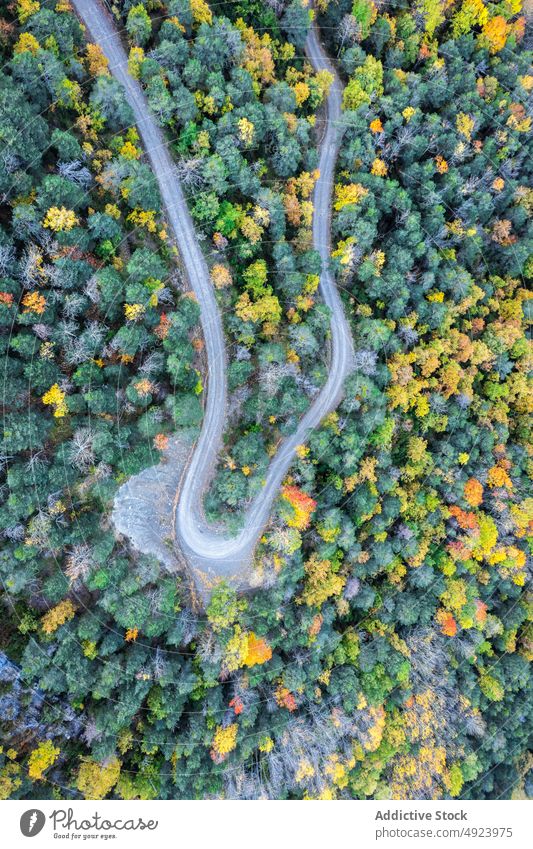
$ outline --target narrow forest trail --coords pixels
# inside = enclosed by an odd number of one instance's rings
[[[339,126],[341,114],[342,86],[320,43],[316,24],[311,27],[306,43],[306,53],[315,71],[328,70],[334,77],[327,100],[326,130],[320,145],[319,176],[314,189],[313,244],[321,258],[320,294],[331,312],[331,355],[328,379],[292,435],[285,439],[271,462],[262,488],[246,511],[242,530],[235,536],[227,536],[207,525],[202,507],[203,497],[215,470],[225,428],[227,392],[225,342],[222,324],[209,274],[171,157],[167,150],[163,134],[157,125],[140,86],[128,73],[127,57],[113,22],[98,0],[72,0],[93,41],[99,44],[109,62],[109,70],[124,87],[126,97],[133,111],[141,139],[159,185],[168,220],[177,242],[188,279],[200,305],[200,319],[205,341],[208,366],[206,403],[202,428],[177,494],[175,506],[175,538],[201,592],[205,594],[213,580],[224,577],[244,585],[258,539],[270,516],[273,502],[295,455],[295,448],[306,441],[308,435],[341,401],[344,382],[352,367],[353,345],[350,328],[329,265],[331,249],[330,230],[332,193],[335,167],[339,146]]]

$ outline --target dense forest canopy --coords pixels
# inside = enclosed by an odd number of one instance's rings
[[[230,414],[223,455],[205,503],[208,515],[237,525],[242,506],[257,492],[271,457],[314,398],[328,373],[329,314],[318,293],[320,262],[311,238],[318,147],[331,74],[314,72],[303,50],[313,15],[344,84],[342,138],[332,201],[332,265],[352,326],[356,355],[343,402],[299,450],[256,553],[253,593],[239,594],[222,581],[203,612],[192,608],[187,579],[117,536],[110,519],[114,496],[124,481],[163,458],[171,435],[201,426],[206,360],[197,309],[167,230],[156,179],[146,161],[130,110],[99,46],[89,41],[68,0],[18,0],[0,4],[0,307],[3,383],[0,711],[0,795],[4,798],[506,798],[533,795],[533,764],[527,753],[531,735],[531,494],[531,212],[533,208],[530,98],[533,85],[529,34],[521,0],[319,0],[313,13],[302,0],[246,0],[208,5],[207,0],[123,0],[112,7],[129,52],[129,65],[165,133],[208,261],[227,335]]]

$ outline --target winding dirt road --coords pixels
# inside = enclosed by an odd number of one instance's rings
[[[353,357],[353,344],[350,330],[334,280],[328,269],[330,254],[331,199],[335,166],[339,145],[338,125],[341,113],[342,86],[320,43],[316,26],[311,27],[306,44],[306,53],[315,70],[328,70],[334,77],[327,101],[326,130],[320,147],[319,176],[314,189],[313,246],[320,254],[323,265],[320,281],[321,296],[331,311],[331,359],[328,379],[292,435],[286,438],[270,464],[263,487],[246,512],[242,529],[238,535],[229,537],[210,527],[206,522],[202,506],[203,496],[213,476],[225,428],[227,395],[225,341],[222,324],[209,274],[171,157],[167,150],[164,137],[153,116],[140,86],[128,73],[126,55],[113,22],[97,0],[71,0],[94,42],[99,44],[109,62],[109,70],[124,87],[126,97],[133,111],[140,136],[158,182],[169,223],[172,228],[190,284],[199,302],[201,324],[205,341],[208,366],[206,403],[202,429],[180,487],[175,506],[175,533],[177,542],[200,586],[207,586],[213,578],[226,577],[242,584],[251,564],[258,539],[269,518],[274,500],[294,457],[296,447],[306,441],[309,431],[317,427],[323,418],[337,406],[342,397],[344,381],[351,369]]]

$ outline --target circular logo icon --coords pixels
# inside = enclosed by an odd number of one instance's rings
[[[22,814],[20,821],[20,829],[23,835],[27,837],[33,837],[40,833],[44,826],[46,821],[45,813],[38,809],[30,809]]]

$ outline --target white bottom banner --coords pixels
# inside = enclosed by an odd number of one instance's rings
[[[457,847],[486,846],[500,849],[531,846],[531,803],[515,801],[444,802],[310,801],[301,804],[275,801],[83,801],[64,802],[39,800],[34,803],[23,801],[3,802],[1,846],[7,848],[32,845],[35,849],[68,843],[133,847],[172,847],[177,846],[219,849],[304,847],[308,849],[327,849],[335,845],[348,849],[408,847],[418,849],[442,846]]]

